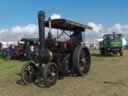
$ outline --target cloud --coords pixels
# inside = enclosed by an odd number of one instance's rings
[[[113,32],[121,33],[125,36],[127,37],[128,35],[128,25],[126,24],[127,25],[116,24],[111,27],[113,28],[109,28],[108,31]]]
[[[35,24],[29,24],[25,26],[17,26],[7,29],[0,29],[0,41],[9,41],[20,40],[22,38],[38,38],[38,26]],[[86,40],[87,40],[91,42],[93,42],[95,39],[100,38],[101,38],[103,34],[115,32],[117,33],[121,33],[125,36],[123,37],[128,37],[128,24],[123,25],[119,24],[115,24],[111,27],[106,27],[102,25],[104,24],[97,24],[93,22],[89,22],[88,25],[93,27],[93,31],[87,31],[86,34],[86,38],[85,36]],[[55,31],[54,33],[55,37],[57,33],[56,34],[56,30],[51,30],[54,31]],[[46,29],[47,32],[50,30]],[[53,18],[54,16],[56,17],[58,16],[55,16],[54,14]],[[47,37],[47,34],[46,35]]]
[[[38,29],[37,25],[33,24],[29,24],[25,26],[16,26],[12,28],[8,29],[1,29],[0,32],[0,41],[9,41],[20,40],[22,38],[27,37],[31,38],[29,37],[33,38],[31,37],[37,37],[38,35]]]
[[[52,19],[60,19],[61,17],[61,15],[60,14],[56,14],[56,13],[52,15],[51,18]]]
[[[0,42],[3,41],[15,41],[19,40],[23,38],[38,38],[38,34],[39,30],[38,32],[38,26],[35,24],[29,24],[25,26],[17,26],[7,29],[0,29]],[[46,33],[46,37],[47,37],[49,30],[48,28],[45,28]],[[53,32],[56,37],[56,33],[57,34],[55,29],[53,29],[51,30],[56,32]]]
[[[102,31],[103,27],[103,25],[101,24],[96,24],[93,22],[89,22],[88,25],[92,27],[93,27],[93,31],[98,32]]]
[[[92,42],[96,39],[98,38],[102,38],[103,35],[109,33],[113,33],[114,32],[123,34],[124,37],[128,37],[128,24],[123,25],[119,24],[115,24],[111,27],[106,27],[102,25],[104,24],[97,24],[93,22],[89,22],[88,25],[94,28],[93,29],[92,31],[88,31],[86,34],[86,40],[87,40],[91,42]]]
[[[104,27],[103,24],[97,24],[93,22],[89,22],[88,25],[92,27],[93,27],[93,31],[95,32],[106,33],[104,34],[109,33],[117,32],[116,33],[128,34],[128,24],[123,25],[119,24],[115,24],[111,27]]]

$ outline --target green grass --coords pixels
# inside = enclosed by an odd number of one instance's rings
[[[118,56],[112,57],[113,56],[107,57],[103,57],[99,55],[97,55],[98,53],[93,51],[92,62],[91,70],[90,70],[89,74],[83,77],[66,77],[62,80],[58,80],[57,84],[54,86],[50,88],[39,88],[36,86],[32,84],[25,86],[18,85],[17,86],[16,81],[21,78],[17,75],[16,74],[20,72],[22,65],[26,62],[16,61],[10,61],[8,62],[2,59],[0,59],[0,96],[128,96],[128,62],[128,51],[125,51],[123,57]]]

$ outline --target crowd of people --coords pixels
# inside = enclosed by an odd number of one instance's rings
[[[3,48],[2,43],[0,43],[0,58],[5,58],[8,62],[11,58],[11,51],[14,51],[16,47],[16,46],[12,44],[8,45],[8,47],[7,48]]]
[[[9,47],[3,48],[2,43],[0,43],[0,58],[3,58],[8,61],[11,59],[23,59],[21,58],[28,59],[32,59],[32,54],[34,51],[37,46],[38,48],[38,45],[36,44],[31,44],[28,42],[24,43],[26,44],[20,44],[20,43],[17,45],[15,45],[11,44],[7,46]]]

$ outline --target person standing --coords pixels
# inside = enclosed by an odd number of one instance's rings
[[[10,51],[11,53],[10,47],[7,47],[6,50],[6,59],[8,62],[11,58],[11,56]]]

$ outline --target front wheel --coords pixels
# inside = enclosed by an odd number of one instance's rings
[[[58,78],[58,70],[56,64],[52,63],[48,63],[48,65],[47,63],[43,71],[44,83],[45,87],[50,87],[55,84],[56,84],[56,82]]]
[[[27,63],[22,67],[21,73],[21,77],[24,83],[26,84],[34,82],[35,77],[34,73],[35,74],[36,69],[33,63],[31,62]]]

